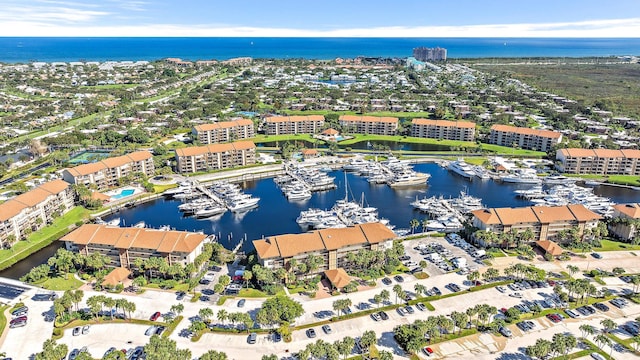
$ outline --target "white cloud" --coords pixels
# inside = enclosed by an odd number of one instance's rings
[[[579,37],[640,37],[640,18],[614,19],[574,22],[550,23],[506,24],[451,26],[405,26],[318,30],[295,29],[291,28],[225,27],[204,25],[148,24],[135,24],[124,26],[94,25],[90,26],[55,25],[47,20],[88,21],[107,15],[106,12],[67,9],[58,14],[50,12],[28,17],[29,21],[14,20],[22,17],[7,18],[0,15],[0,36],[72,36],[117,36],[218,37],[428,37]]]
[[[47,24],[64,23],[68,23],[75,24],[79,22],[92,22],[104,16],[110,15],[104,11],[86,10],[60,6],[9,6],[4,8],[0,15],[0,27],[9,26],[4,24],[25,24],[30,24],[34,22],[43,22]],[[0,34],[7,31],[12,32],[15,30],[7,29],[1,29]],[[26,21],[14,20],[16,19],[30,19]],[[60,29],[66,28],[64,25]]]

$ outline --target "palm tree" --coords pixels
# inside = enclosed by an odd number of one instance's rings
[[[199,317],[206,323],[207,323],[211,320],[209,319],[214,316],[214,313],[212,309],[207,307],[203,308],[201,308],[198,313]]]
[[[381,296],[379,295],[381,294],[377,294],[375,295],[374,295],[373,299],[372,299],[375,304],[376,304],[378,308],[380,304],[381,302],[382,304],[382,300],[383,301]]]
[[[611,346],[611,339],[602,333],[597,335],[594,338],[594,340],[600,349],[601,349],[605,346],[603,345]]]
[[[603,319],[600,323],[603,327],[603,332],[608,333],[617,328],[617,325],[613,320],[609,319]]]
[[[592,325],[586,324],[584,324],[579,326],[579,328],[582,333],[582,337],[585,337],[589,335],[594,335],[596,331],[596,330]]]
[[[567,265],[567,269],[572,277],[573,277],[573,275],[579,271],[579,268],[577,266],[571,265]]]
[[[384,289],[383,289],[380,294],[380,296],[382,300],[383,303],[389,301],[390,297],[390,294],[388,290]]]
[[[224,324],[224,323],[228,318],[228,313],[226,310],[222,309],[221,309],[217,312],[216,316],[217,320]]]
[[[416,294],[417,297],[420,297],[427,292],[427,289],[425,285],[418,283],[417,282],[414,286],[414,290]]]
[[[396,300],[395,302],[397,305],[398,301],[398,297],[401,295],[399,294],[405,292],[399,284],[397,284],[393,286],[392,290],[394,293],[396,297]]]
[[[414,219],[411,220],[409,224],[413,235],[414,232],[415,234],[415,229],[420,226],[420,221],[414,218]]]

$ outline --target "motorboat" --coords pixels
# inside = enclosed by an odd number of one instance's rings
[[[447,168],[457,174],[467,179],[472,180],[475,175],[475,173],[472,167],[464,161],[460,159],[459,160],[450,162]]]
[[[486,180],[490,179],[489,173],[482,166],[476,165],[477,166],[473,166],[472,168],[474,175],[482,180]]]
[[[546,185],[553,185],[568,184],[572,184],[577,181],[577,179],[568,177],[561,175],[550,175],[543,178],[543,183]]]
[[[395,176],[387,182],[390,187],[398,187],[418,185],[426,185],[426,183],[430,177],[430,174],[421,173],[413,171],[409,171],[400,173]]]
[[[194,214],[196,218],[203,218],[210,217],[216,215],[221,214],[227,211],[228,210],[224,207],[217,205],[212,205],[199,210],[194,213],[196,214]]]
[[[233,212],[239,212],[241,211],[250,209],[258,205],[260,198],[256,197],[250,197],[252,198],[247,198],[232,202],[229,202],[227,205],[229,209]]]
[[[501,176],[501,180],[506,183],[534,184],[541,184],[542,180],[534,173],[528,172],[519,172],[517,173]]]
[[[140,221],[133,225],[134,228],[144,228],[146,227],[146,223],[144,221]]]
[[[106,225],[111,226],[119,227],[121,220],[120,218],[116,218],[106,222]]]

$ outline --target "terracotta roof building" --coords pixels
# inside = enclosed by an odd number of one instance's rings
[[[545,252],[545,254],[549,254],[553,256],[557,256],[562,254],[563,253],[563,249],[556,243],[552,241],[546,240],[540,240],[542,241],[537,241],[535,244]]]
[[[269,135],[298,134],[315,134],[321,131],[325,121],[324,115],[310,115],[308,116],[276,116],[265,118],[266,134]]]
[[[617,174],[626,175],[632,175],[636,176],[640,175],[640,150],[627,149],[621,150],[598,149],[567,148],[556,150],[556,166],[560,171],[568,173],[583,174],[613,175]]]
[[[589,210],[582,205],[569,205],[565,206],[537,206],[518,208],[496,208],[476,210],[472,212],[473,219],[472,220],[473,225],[479,229],[489,231],[500,234],[512,231],[522,232],[528,229],[532,230],[535,240],[540,240],[555,239],[560,231],[569,229],[573,227],[578,227],[581,235],[585,229],[590,229],[596,227],[601,216]]]
[[[398,118],[392,117],[361,116],[351,115],[343,115],[339,117],[339,122],[345,132],[364,134],[385,135],[395,135],[398,128]]]
[[[623,240],[628,241],[635,239],[637,236],[637,220],[640,219],[640,204],[636,203],[629,203],[627,204],[617,204],[613,206],[614,211],[612,215],[612,221],[609,222],[608,227],[610,233]]]
[[[151,257],[165,258],[170,265],[177,263],[185,264],[193,262],[202,251],[207,235],[203,234],[180,231],[166,231],[142,228],[123,228],[97,224],[86,224],[59,239],[65,242],[66,249],[86,255],[96,252],[108,256],[111,260],[110,266],[119,267],[130,269],[133,265],[136,258],[147,259]]]
[[[116,286],[123,281],[128,278],[131,273],[131,271],[125,268],[121,267],[116,267],[104,277],[103,282],[100,284],[103,286],[112,287]]]
[[[441,139],[449,140],[470,141],[474,141],[475,135],[475,123],[466,121],[458,121],[434,120],[418,118],[412,120],[411,136],[415,137]]]
[[[317,268],[316,273],[348,266],[346,259],[347,254],[361,249],[382,250],[391,247],[397,235],[380,223],[366,223],[347,228],[318,230],[301,234],[289,234],[272,236],[265,239],[253,241],[260,262],[262,266],[273,269],[282,267],[286,268],[289,261],[294,258],[299,262],[303,261],[311,254],[318,256],[323,260],[323,264]]]
[[[94,183],[99,191],[105,190],[111,187],[119,186],[118,179],[134,173],[141,173],[148,177],[154,176],[155,171],[153,157],[149,151],[137,151],[122,156],[107,158],[97,162],[80,165],[63,171],[63,179],[72,184],[89,186]]]
[[[43,184],[29,191],[0,204],[0,245],[4,248],[10,247],[17,241],[26,237],[28,233],[35,231],[51,223],[53,219],[66,213],[74,207],[74,192],[69,183],[58,179]]]
[[[251,141],[237,141],[237,142],[218,144],[211,144],[203,146],[180,148],[175,150],[178,172],[183,173],[190,173],[215,170],[233,168],[233,167],[251,165],[256,163],[256,158],[255,154],[256,150],[255,144]]]
[[[331,284],[337,289],[341,289],[347,286],[351,282],[351,278],[346,272],[343,268],[333,269],[324,271],[324,275]]]
[[[238,119],[240,120],[218,122],[214,123],[198,125],[193,127],[192,132],[194,139],[196,139],[203,144],[208,144],[228,142],[238,140],[251,138],[255,136],[253,121],[246,119]]]
[[[518,127],[499,124],[491,126],[491,132],[489,138],[489,143],[502,146],[511,147],[515,145],[523,149],[542,151],[549,151],[555,145],[561,142],[562,138],[562,134],[558,132],[547,130],[539,130],[523,127]]]

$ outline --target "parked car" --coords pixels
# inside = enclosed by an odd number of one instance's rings
[[[14,322],[12,321],[10,324],[10,328],[16,328],[26,326],[27,322],[27,320],[25,319],[21,319]]]
[[[512,334],[511,330],[506,327],[501,326],[499,329],[498,329],[501,334],[506,337],[511,337],[512,335]]]
[[[509,296],[516,298],[522,298],[522,294],[518,292],[514,292],[514,293],[509,294]]]
[[[157,329],[157,328],[155,325],[150,327],[145,331],[145,336],[150,336],[154,335]]]
[[[185,292],[181,291],[176,294],[177,295],[176,300],[183,300],[186,294]]]
[[[382,279],[382,283],[385,285],[389,285],[392,284],[392,283],[391,279],[390,279],[386,277]]]
[[[591,256],[597,259],[601,259],[602,257],[599,253],[593,252],[595,253],[591,253]]]
[[[246,300],[244,299],[240,299],[237,304],[237,307],[241,308],[244,307],[244,306],[246,302]]]
[[[18,308],[13,310],[11,313],[12,316],[17,316],[16,314],[22,313],[24,312],[28,312],[28,307],[26,306],[22,306]]]
[[[82,327],[81,334],[84,335],[88,334],[90,329],[90,325],[85,325]]]
[[[432,348],[428,347],[424,347],[422,350],[423,354],[427,356],[432,356],[430,355],[434,353],[433,352]]]
[[[580,316],[576,311],[570,309],[566,309],[564,310],[567,315],[572,318],[576,318]]]
[[[386,312],[382,311],[380,311],[379,314],[382,320],[388,320],[389,318],[388,314]]]
[[[166,328],[165,326],[157,326],[156,329],[155,334],[157,335],[161,335],[162,333]]]
[[[590,355],[593,359],[598,360],[606,360],[605,357],[598,353],[594,352],[593,351]]]
[[[322,330],[327,334],[333,333],[332,332],[332,328],[327,324],[322,326]]]
[[[416,306],[417,309],[421,311],[425,311],[426,310],[426,306],[422,303],[417,303]]]
[[[407,313],[410,314],[414,314],[415,312],[415,310],[410,305],[406,305],[404,308]]]
[[[81,328],[79,327],[74,327],[72,331],[72,336],[76,336],[80,335],[81,331]]]
[[[155,313],[151,315],[150,320],[150,321],[154,321],[158,320],[158,319],[161,315],[161,313],[159,312],[155,312]]]
[[[404,282],[404,278],[400,275],[396,275],[395,277],[394,275],[394,280],[395,280],[400,283]]]
[[[247,342],[250,344],[255,344],[257,340],[257,334],[255,333],[250,333],[248,337]]]
[[[314,338],[316,337],[316,333],[314,329],[312,328],[311,328],[306,331],[306,335],[310,338]]]
[[[594,303],[593,306],[594,307],[599,310],[603,312],[605,312],[609,311],[609,307],[602,303]]]
[[[378,321],[382,320],[380,314],[381,313],[375,312],[377,313],[372,313],[371,316],[372,317],[374,321]]]

